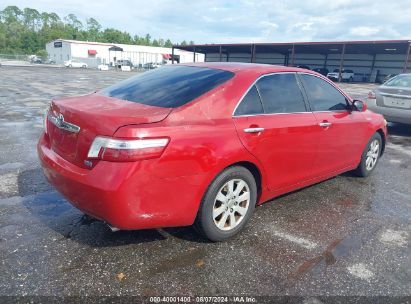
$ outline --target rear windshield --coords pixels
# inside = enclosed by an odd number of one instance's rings
[[[402,87],[406,87],[411,88],[411,74],[407,74],[405,75],[399,75],[394,77],[390,79],[385,83],[384,82],[384,86]]]
[[[137,75],[119,83],[109,87],[99,92],[102,95],[158,107],[175,108],[183,105],[191,101],[223,83],[233,77],[234,73],[222,70],[199,67],[181,66],[166,66]]]

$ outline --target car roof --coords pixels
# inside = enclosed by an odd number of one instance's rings
[[[263,64],[250,63],[230,62],[204,62],[202,63],[192,63],[180,64],[185,66],[202,67],[207,68],[224,70],[238,74],[245,72],[252,72],[258,75],[269,74],[267,73],[284,72],[306,72],[314,74],[318,74],[318,73],[305,69],[294,67],[289,67],[277,65]]]

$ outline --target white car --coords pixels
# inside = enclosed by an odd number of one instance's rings
[[[101,64],[97,66],[97,69],[101,71],[107,71],[109,70],[109,66],[105,64]]]
[[[347,69],[343,69],[341,73],[341,80],[343,81],[352,82],[354,78],[354,72],[351,70]],[[333,72],[329,72],[327,75],[328,78],[334,81],[338,81],[339,77],[339,69],[334,69],[334,71]]]
[[[64,64],[65,67],[70,67],[70,68],[74,67],[81,68],[87,68],[88,66],[88,64],[80,61],[74,60],[67,60],[69,61],[65,61]]]

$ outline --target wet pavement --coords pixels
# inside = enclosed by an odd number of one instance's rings
[[[411,126],[390,125],[391,136],[385,154],[373,175],[366,179],[358,178],[349,173],[275,199],[257,208],[253,218],[244,233],[226,243],[210,243],[201,238],[189,227],[112,233],[103,223],[90,219],[74,208],[45,182],[37,159],[35,146],[42,129],[42,115],[50,100],[59,96],[78,95],[100,88],[130,76],[127,72],[102,72],[91,70],[2,67],[0,73],[0,295],[239,295],[288,295],[311,296],[327,295],[410,296],[411,262],[410,258],[411,208]],[[357,98],[364,98],[373,84],[343,84],[344,89]]]

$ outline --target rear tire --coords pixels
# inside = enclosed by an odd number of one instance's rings
[[[360,163],[358,167],[354,171],[355,174],[361,177],[366,177],[370,175],[375,168],[378,162],[381,155],[382,147],[382,139],[380,134],[377,131],[371,138],[368,143],[362,154]]]
[[[233,166],[225,170],[215,178],[208,188],[201,202],[194,225],[197,231],[210,240],[215,242],[227,240],[237,234],[244,228],[254,211],[257,198],[257,188],[255,180],[251,172],[245,168],[240,166]]]

